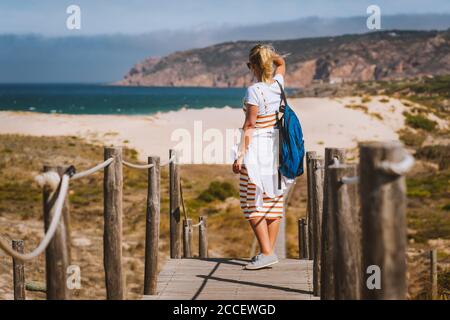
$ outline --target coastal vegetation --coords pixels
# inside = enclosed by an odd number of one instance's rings
[[[355,99],[345,107],[371,115],[378,121],[383,121],[385,113],[380,113],[378,118],[366,105],[380,101],[380,97],[386,100],[385,107],[390,108],[394,98],[401,100],[406,109],[404,114],[405,126],[397,132],[399,137],[416,157],[416,166],[406,177],[408,200],[407,214],[408,234],[409,298],[429,298],[427,271],[427,253],[430,248],[438,248],[439,274],[439,294],[444,298],[450,296],[450,152],[448,127],[442,126],[440,120],[449,120],[450,77],[441,76],[433,78],[352,84],[346,83],[338,87],[345,91],[353,87]],[[63,165],[73,165],[81,171],[103,161],[103,152],[101,143],[89,143],[75,136],[43,137],[16,135],[0,135],[0,233],[4,238],[24,239],[26,252],[35,247],[42,235],[42,192],[34,182],[33,177],[41,171],[44,164]],[[249,257],[254,239],[247,222],[243,219],[239,204],[238,180],[228,165],[182,165],[180,171],[186,214],[196,223],[201,215],[208,215],[208,228],[211,257],[230,256]],[[80,266],[82,273],[82,288],[75,291],[75,298],[94,299],[103,299],[105,294],[104,287],[102,253],[103,211],[103,175],[99,173],[71,183],[69,198],[70,202],[72,242],[72,261]],[[129,298],[139,298],[142,292],[145,221],[145,209],[147,193],[147,171],[134,170],[124,167],[124,258]],[[301,176],[288,200],[287,225],[287,252],[289,257],[297,257],[297,220],[306,214],[306,178]],[[168,255],[169,204],[168,199],[168,172],[165,166],[161,171],[161,234],[160,251],[162,264]],[[2,256],[0,269],[0,298],[12,293],[11,260]],[[26,264],[26,279],[44,282],[44,259],[42,255],[38,260]],[[124,148],[124,160],[138,162],[138,152],[131,148]],[[44,298],[42,293],[29,293],[30,298],[39,299]],[[194,248],[197,248],[197,237],[194,235]],[[340,97],[341,91],[337,90],[335,96]],[[319,144],[328,145],[326,139]]]

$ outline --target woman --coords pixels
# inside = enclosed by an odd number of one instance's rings
[[[293,182],[282,176],[280,186],[278,182],[278,133],[276,129],[277,116],[281,103],[281,91],[280,86],[284,86],[285,61],[271,46],[259,44],[251,49],[247,65],[253,74],[257,81],[248,88],[244,100],[245,121],[243,127],[242,139],[233,166],[233,172],[240,175],[240,203],[245,217],[249,222],[259,242],[260,252],[245,268],[254,270],[263,268],[278,262],[278,258],[274,252],[274,248],[280,221],[283,215],[283,206],[284,202],[283,193],[287,184]]]

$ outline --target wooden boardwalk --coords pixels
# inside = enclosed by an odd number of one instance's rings
[[[230,258],[212,258],[208,259],[169,259],[158,276],[157,295],[147,295],[142,298],[150,301],[159,299],[170,300],[178,299],[183,300],[204,300],[218,299],[233,300],[237,299],[250,300],[306,300],[319,299],[312,295],[312,261],[292,259],[284,259],[272,267],[254,271],[244,270],[243,266],[249,261],[244,259]]]

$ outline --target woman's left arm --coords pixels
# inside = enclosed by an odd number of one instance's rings
[[[286,64],[284,58],[278,54],[274,54],[273,59],[276,69],[275,70],[275,74],[279,74],[283,76],[284,78],[286,71]]]
[[[241,169],[243,162],[244,156],[250,144],[254,129],[256,125],[257,114],[258,112],[258,107],[250,104],[246,104],[246,114],[245,121],[243,127],[243,133],[241,139],[240,148],[238,152],[238,158],[234,161],[233,168],[233,173],[239,173]]]

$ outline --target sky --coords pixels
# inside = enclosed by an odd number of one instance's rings
[[[362,16],[366,15],[366,8],[373,3],[380,6],[382,14],[390,15],[399,14],[450,13],[450,0],[300,0],[193,0],[189,1],[163,0],[156,1],[152,0],[1,0],[0,5],[0,34],[21,34],[34,33],[49,36],[74,35],[91,35],[123,33],[128,34],[138,34],[160,30],[201,30],[223,26],[242,26],[281,21],[285,21],[312,16],[323,17],[339,17]],[[72,4],[78,5],[81,9],[81,30],[67,30],[66,25],[67,14],[65,9]]]
[[[381,8],[381,30],[447,30],[450,26],[450,0],[192,0],[188,1],[161,0],[0,0],[0,83],[73,82],[111,82],[121,79],[134,64],[150,56],[163,56],[177,51],[203,47],[226,41],[249,40],[254,41],[292,39],[365,33],[369,32],[366,22],[368,6],[375,4]],[[70,30],[65,26],[69,15],[66,11],[70,5],[78,5],[81,9],[81,30]]]

